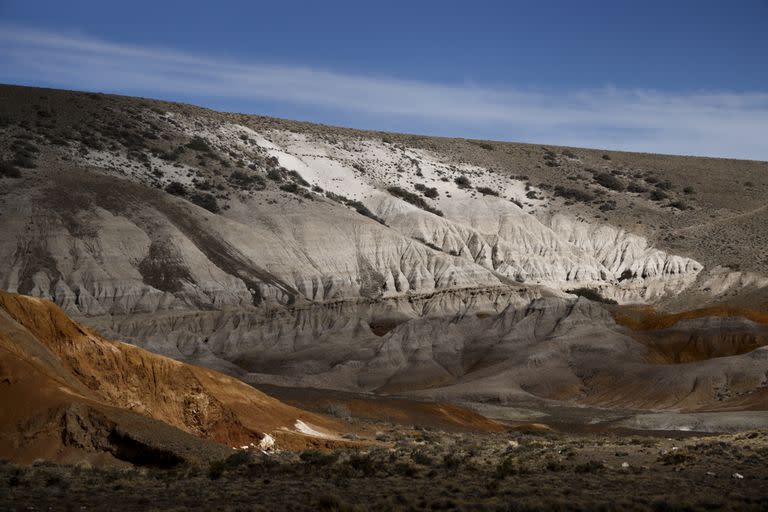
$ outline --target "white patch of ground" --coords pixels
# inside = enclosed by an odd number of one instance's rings
[[[487,187],[497,192],[500,197],[538,206],[543,200],[526,199],[526,186],[523,181],[511,179],[483,168],[464,164],[450,165],[442,162],[428,151],[397,146],[374,140],[344,140],[332,142],[306,134],[274,130],[264,134],[258,134],[244,127],[239,128],[249,131],[252,137],[287,169],[296,171],[311,184],[319,186],[328,191],[361,201],[370,207],[366,200],[374,197],[389,186],[399,186],[418,194],[415,185],[420,184],[438,190],[438,198],[425,199],[439,207],[441,203],[454,199],[469,199],[483,196],[476,187]],[[453,181],[460,176],[466,176],[471,180],[472,188],[463,190]],[[542,192],[534,188],[528,189],[537,192]]]
[[[313,428],[301,420],[296,420],[294,427],[296,431],[309,436],[327,439],[331,439],[332,436],[318,431]]]

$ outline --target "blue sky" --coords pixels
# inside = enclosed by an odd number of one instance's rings
[[[215,2],[41,2],[0,0],[0,82],[101,91],[185,101],[224,110],[254,113],[356,127],[430,134],[670,153],[768,159],[768,0],[729,2],[532,1],[398,2],[331,1]]]

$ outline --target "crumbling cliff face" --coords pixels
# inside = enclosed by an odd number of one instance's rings
[[[36,168],[0,181],[0,288],[48,299],[98,331],[168,356],[221,370],[250,381],[386,392],[465,389],[469,380],[492,379],[494,393],[577,399],[592,396],[590,376],[573,369],[615,359],[642,362],[644,347],[606,319],[601,305],[587,306],[577,294],[620,304],[668,304],[681,296],[676,308],[747,294],[760,298],[768,282],[759,272],[708,265],[720,256],[705,248],[679,254],[658,244],[660,227],[634,222],[634,214],[668,222],[668,229],[683,248],[700,220],[678,200],[660,203],[643,190],[657,182],[656,171],[625,163],[620,169],[589,150],[561,152],[529,146],[498,146],[339,129],[207,111],[193,107],[140,100],[50,92],[51,122],[29,123],[29,105],[18,98],[3,105],[10,122],[0,129],[2,149],[33,154]],[[563,325],[587,338],[557,345],[574,334],[541,327],[511,336],[498,331],[511,317],[525,324]],[[606,171],[635,188],[609,189],[593,179]],[[553,367],[546,384],[535,380],[537,367]],[[11,87],[5,96],[33,94]]]

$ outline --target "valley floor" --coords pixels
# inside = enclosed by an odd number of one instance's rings
[[[55,466],[42,463],[26,467],[0,463],[0,510],[182,510],[191,508],[207,510],[658,510],[764,510],[768,507],[768,431],[681,438],[599,434],[536,434],[516,432],[501,434],[451,434],[429,430],[409,430],[394,426],[378,433],[379,446],[362,451],[253,453],[240,451],[205,468],[186,466],[169,469],[95,469],[85,466]]]

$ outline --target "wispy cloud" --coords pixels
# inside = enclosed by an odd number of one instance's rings
[[[174,97],[212,97],[300,104],[376,119],[394,120],[405,129],[412,124],[439,123],[445,133],[459,136],[476,134],[503,139],[511,134],[534,142],[643,151],[734,157],[768,160],[768,92],[737,93],[725,92],[676,94],[653,91],[606,88],[583,90],[534,91],[526,89],[454,85],[336,72],[306,67],[288,67],[235,61],[165,49],[114,43],[81,35],[0,25],[0,79],[13,82],[38,81],[71,88]]]

